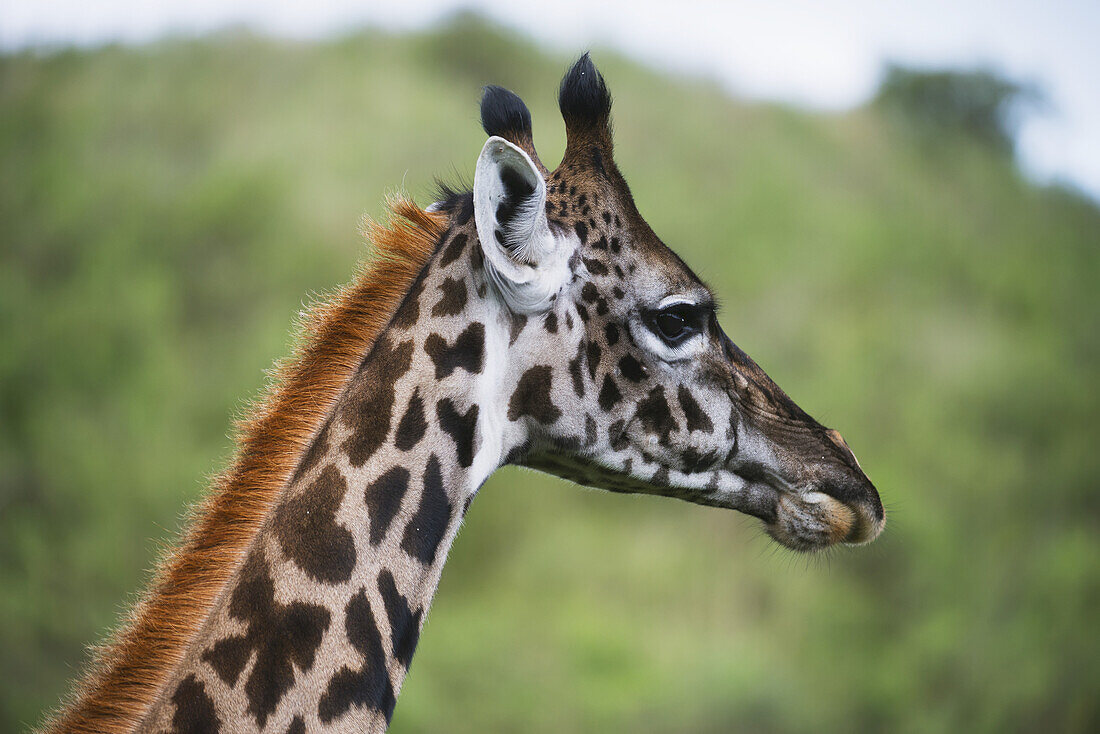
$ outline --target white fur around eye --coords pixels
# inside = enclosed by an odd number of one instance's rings
[[[704,333],[697,333],[675,347],[668,344],[654,333],[640,318],[633,318],[631,324],[631,328],[636,340],[642,347],[662,360],[671,363],[686,361],[694,358],[703,353],[707,347]]]
[[[657,310],[663,310],[674,305],[687,305],[692,306],[697,305],[695,301],[682,295],[675,294],[666,297],[660,301],[657,306]]]
[[[698,333],[690,337],[677,346],[672,346],[658,336],[639,318],[635,317],[631,321],[631,329],[637,342],[644,348],[665,362],[673,363],[686,361],[695,358],[706,350],[706,341],[703,333]],[[697,304],[696,299],[680,294],[673,294],[662,299],[656,306],[656,310],[663,310],[676,305],[686,305],[693,306]]]

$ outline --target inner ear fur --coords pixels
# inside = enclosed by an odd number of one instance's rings
[[[516,262],[535,266],[553,245],[545,212],[546,188],[545,181],[526,152],[510,142],[499,137],[491,137],[484,146],[475,170],[474,201],[476,222],[483,245],[494,243]]]
[[[574,250],[570,240],[551,231],[545,210],[546,186],[543,176],[527,153],[516,145],[498,136],[492,136],[486,142],[476,164],[474,183],[474,213],[479,238],[490,278],[512,309],[519,313],[532,313],[548,306],[552,297],[568,279],[568,255]]]

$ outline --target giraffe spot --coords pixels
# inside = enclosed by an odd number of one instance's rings
[[[709,417],[694,398],[686,387],[680,386],[678,390],[678,399],[686,419],[686,428],[689,433],[696,430],[709,434],[713,433],[714,427]]]
[[[620,335],[618,326],[613,323],[607,323],[605,326],[605,338],[609,346],[614,346],[619,341]]]
[[[329,440],[331,421],[327,419],[314,440],[306,450],[291,480],[293,484],[311,470],[329,450]]]
[[[450,242],[446,247],[440,261],[440,267],[446,267],[459,258],[465,248],[468,238],[466,233],[458,233]]]
[[[607,412],[621,400],[622,396],[614,380],[610,374],[606,374],[598,397],[598,401],[600,406],[603,411]]]
[[[543,324],[546,331],[551,334],[556,334],[558,330],[558,321],[556,313],[550,312],[545,318]]]
[[[584,397],[585,393],[585,389],[581,365],[584,359],[585,349],[583,342],[579,345],[577,355],[571,360],[568,365],[574,391],[578,397]]]
[[[552,383],[552,368],[544,365],[530,368],[522,375],[509,401],[508,417],[510,421],[515,421],[524,416],[530,416],[539,422],[545,424],[551,424],[558,420],[562,413],[552,402],[550,394]]]
[[[245,667],[255,646],[254,641],[246,636],[234,636],[222,639],[211,648],[204,652],[203,659],[208,662],[222,680],[231,687],[235,687],[241,672]]]
[[[438,547],[444,536],[451,516],[452,508],[444,489],[440,465],[437,455],[433,454],[429,457],[424,476],[423,488],[418,509],[406,527],[401,547],[411,556],[429,566],[434,562]]]
[[[729,419],[729,424],[726,430],[726,438],[731,444],[726,456],[726,462],[728,463],[733,461],[739,451],[738,420],[738,414],[736,410],[732,410]]]
[[[420,305],[419,300],[425,286],[425,280],[427,273],[426,267],[418,275],[399,307],[392,320],[394,326],[401,329],[407,329],[417,322],[420,316]]]
[[[627,439],[625,435],[625,422],[622,418],[614,422],[608,429],[608,436],[610,445],[613,450],[618,451],[624,449],[627,445]]]
[[[399,510],[406,493],[411,474],[403,467],[398,466],[388,470],[365,489],[364,497],[370,521],[370,543],[375,546],[379,545],[384,538],[393,519]]]
[[[286,734],[305,734],[306,730],[304,721],[301,716],[295,716],[292,720],[285,733]]]
[[[484,324],[475,321],[457,337],[453,346],[448,345],[447,341],[439,334],[433,333],[426,339],[424,348],[434,362],[436,379],[442,379],[448,376],[456,369],[461,367],[472,374],[479,374],[482,369],[485,335]]]
[[[385,653],[371,606],[364,589],[361,590],[349,600],[345,610],[345,629],[349,643],[363,656],[363,664],[357,670],[345,665],[333,675],[318,704],[318,716],[322,723],[328,724],[347,713],[352,706],[367,707],[383,713],[388,723],[397,700],[387,670]]]
[[[220,732],[221,723],[217,716],[213,701],[206,691],[204,685],[192,673],[178,685],[172,697],[172,701],[176,708],[172,721],[172,728],[169,734],[201,734]]]
[[[439,287],[443,294],[433,307],[431,313],[433,317],[450,316],[458,315],[465,307],[468,297],[468,293],[465,279],[446,277]]]
[[[305,491],[280,506],[274,520],[275,534],[284,552],[290,558],[315,581],[332,584],[344,582],[350,579],[356,560],[355,546],[351,533],[343,526],[336,522],[335,517],[347,490],[346,482],[337,468],[330,464]]]
[[[384,442],[390,428],[394,399],[394,385],[408,370],[411,364],[413,349],[413,340],[407,340],[391,347],[389,340],[383,338],[372,350],[363,367],[355,378],[355,383],[351,389],[347,404],[341,411],[342,420],[354,431],[342,446],[354,467],[362,466]]]
[[[399,450],[407,451],[415,447],[424,435],[427,428],[424,411],[423,402],[419,395],[419,388],[417,387],[410,399],[405,412],[398,425],[395,436],[395,445]]]
[[[602,350],[598,343],[591,341],[587,343],[586,356],[590,378],[594,381],[596,378],[596,372],[601,359]]]
[[[715,464],[718,458],[715,452],[711,452],[701,453],[689,447],[683,451],[681,459],[684,473],[690,474],[697,473],[708,470]]]
[[[457,449],[457,455],[460,466],[466,469],[472,465],[474,453],[474,443],[478,414],[478,405],[472,405],[465,414],[459,413],[450,398],[444,398],[437,403],[437,416],[441,427],[455,442]]]
[[[592,275],[599,276],[608,275],[609,271],[607,267],[599,260],[592,258],[583,258],[583,261],[586,267]]]
[[[246,562],[230,600],[229,614],[247,625],[244,635],[231,635],[216,643],[202,654],[202,659],[210,664],[222,680],[233,688],[254,649],[255,662],[244,685],[249,711],[262,729],[282,698],[292,685],[295,677],[295,668],[304,673],[312,667],[316,652],[330,623],[330,612],[322,606],[299,602],[282,605],[274,599],[274,585],[266,562],[260,552],[254,552]]]
[[[646,433],[659,435],[663,443],[667,443],[671,432],[678,429],[678,424],[672,416],[662,386],[656,386],[646,398],[639,402],[637,409],[636,416],[641,422],[643,429]]]
[[[511,314],[510,325],[509,346],[511,346],[522,332],[526,325],[528,319],[526,315],[516,314]]]
[[[575,231],[582,245],[586,243],[587,237],[587,226],[585,222],[581,221],[577,221],[574,225]]]
[[[465,226],[473,216],[474,209],[472,192],[468,192],[462,196],[459,211],[454,224],[460,227]]]
[[[423,610],[419,609],[413,614],[407,599],[399,593],[394,577],[388,569],[383,569],[378,578],[378,585],[386,610],[390,626],[393,657],[408,669],[419,638]]]
[[[627,354],[622,357],[618,364],[619,370],[622,375],[631,381],[636,383],[640,382],[646,378],[646,371],[643,365],[631,354]]]

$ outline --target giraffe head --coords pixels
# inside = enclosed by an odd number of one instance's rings
[[[840,434],[821,425],[797,406],[723,331],[716,316],[714,295],[692,270],[655,234],[637,210],[628,186],[615,164],[610,120],[611,100],[603,79],[586,54],[570,69],[560,85],[559,102],[568,135],[563,161],[552,174],[542,165],[533,144],[530,113],[518,96],[498,87],[488,87],[482,101],[482,123],[489,136],[477,162],[472,207],[486,275],[502,311],[525,326],[502,359],[515,377],[504,393],[507,420],[525,426],[526,441],[508,460],[611,491],[655,493],[738,510],[762,519],[771,537],[792,549],[815,550],[837,543],[864,543],[876,537],[885,523],[880,498]]]

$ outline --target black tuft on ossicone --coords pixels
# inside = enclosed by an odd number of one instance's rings
[[[489,85],[484,88],[481,103],[481,120],[483,128],[488,135],[502,137],[513,142],[526,139],[530,140],[532,136],[532,124],[530,112],[520,97],[505,88],[494,85]]]
[[[574,130],[595,130],[602,133],[606,130],[609,121],[612,101],[604,80],[586,52],[573,65],[562,79],[559,94],[559,106],[567,127],[567,132]]]

